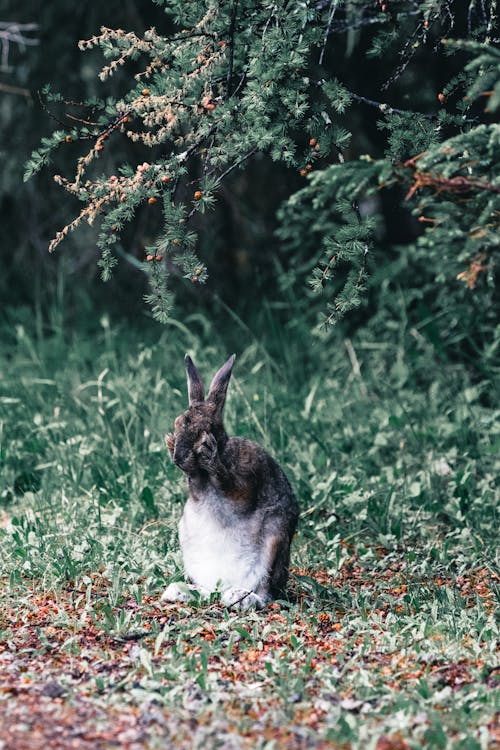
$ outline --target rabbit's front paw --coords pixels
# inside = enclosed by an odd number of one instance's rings
[[[174,583],[168,585],[161,597],[161,602],[185,602],[190,601],[193,597],[193,588],[185,584]]]
[[[223,592],[221,598],[221,602],[224,606],[239,609],[246,609],[254,607],[257,609],[262,609],[266,604],[265,600],[253,592],[243,589],[232,588]]]
[[[165,442],[167,447],[172,457],[175,445],[175,439],[174,434],[170,433],[165,436]]]
[[[194,446],[194,451],[197,457],[200,468],[210,471],[214,464],[217,456],[217,443],[215,438],[212,433],[203,432],[200,438]]]

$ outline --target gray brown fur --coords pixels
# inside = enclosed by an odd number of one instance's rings
[[[187,474],[188,498],[180,525],[180,536],[186,571],[195,586],[208,592],[214,588],[213,577],[218,574],[218,560],[227,558],[229,570],[220,572],[224,603],[240,606],[261,606],[270,599],[285,596],[291,544],[298,520],[298,506],[288,479],[276,461],[258,443],[239,437],[228,437],[223,424],[223,408],[234,362],[234,355],[222,366],[213,379],[205,401],[202,377],[187,354],[185,360],[188,379],[189,408],[175,420],[174,433],[167,436],[166,443],[174,463]],[[163,596],[167,600],[186,598],[172,583]]]

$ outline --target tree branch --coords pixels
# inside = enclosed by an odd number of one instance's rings
[[[226,87],[226,100],[231,96],[231,87],[233,74],[234,56],[234,38],[235,34],[238,0],[233,0],[229,31],[229,58]]]
[[[31,93],[29,89],[24,88],[10,85],[0,82],[0,89],[8,93],[16,94],[21,95],[27,98],[31,98]]]
[[[0,22],[0,45],[1,49],[0,70],[4,72],[8,72],[12,69],[9,65],[9,59],[10,45],[14,44],[21,48],[28,46],[38,45],[40,40],[25,35],[38,29],[38,24],[34,23],[22,24],[15,22]]]

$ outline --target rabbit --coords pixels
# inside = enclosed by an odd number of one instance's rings
[[[206,596],[220,589],[222,605],[244,609],[250,607],[261,608],[272,599],[284,597],[287,582],[291,542],[298,522],[298,505],[288,479],[276,461],[258,443],[239,437],[228,437],[223,424],[223,411],[228,387],[235,359],[233,354],[214,376],[206,399],[201,375],[187,353],[185,358],[188,386],[189,408],[175,420],[174,433],[166,436],[166,444],[173,461],[187,476],[188,496],[179,525],[179,539],[186,573],[191,585],[169,584],[162,597],[162,601],[189,601],[191,591],[197,591]]]

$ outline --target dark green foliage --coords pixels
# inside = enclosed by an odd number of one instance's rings
[[[334,208],[335,213],[344,222],[335,229],[334,237],[327,237],[324,242],[324,255],[319,264],[313,271],[311,277],[311,287],[316,293],[323,292],[331,280],[337,267],[347,263],[350,267],[343,288],[335,294],[334,301],[328,304],[328,314],[324,322],[330,324],[361,304],[361,294],[365,288],[367,258],[374,226],[373,219],[361,219],[358,206],[354,197],[351,203],[345,199],[337,203]]]
[[[498,106],[499,51],[493,45],[497,22],[495,4],[489,1],[465,20],[458,3],[350,2],[307,4],[246,0],[242,2],[162,2],[170,30],[162,36],[153,28],[141,34],[106,27],[79,47],[84,51],[99,46],[107,62],[99,76],[103,82],[121,71],[127,72],[125,94],[94,99],[69,122],[67,131],[57,130],[33,155],[27,167],[27,176],[46,164],[53,149],[76,140],[82,145],[74,179],[55,179],[85,204],[79,216],[55,236],[51,249],[82,221],[101,223],[99,263],[104,280],[111,276],[120,235],[143,203],[162,205],[164,227],[145,255],[155,258],[150,300],[158,319],[166,319],[170,303],[158,269],[166,276],[177,266],[194,284],[205,280],[207,272],[197,253],[197,234],[188,228],[215,205],[224,180],[260,153],[309,179],[309,186],[291,196],[281,212],[279,234],[293,254],[289,270],[309,268],[313,287],[327,294],[325,321],[332,323],[360,304],[368,268],[374,269],[367,250],[374,241],[383,252],[372,254],[383,265],[388,248],[379,194],[397,185],[420,223],[417,256],[456,297],[464,283],[476,298],[491,296],[500,204],[498,180],[493,173],[499,131],[489,116]],[[119,135],[153,149],[149,162],[120,166],[120,176],[96,173],[96,159],[114,147]],[[365,154],[354,106],[363,108],[363,129],[379,129],[376,148]],[[442,66],[441,83],[436,90],[424,84],[428,59]],[[72,105],[47,91],[46,98],[70,111]],[[360,214],[353,217],[352,202],[360,205]],[[400,97],[401,107],[385,103]]]

